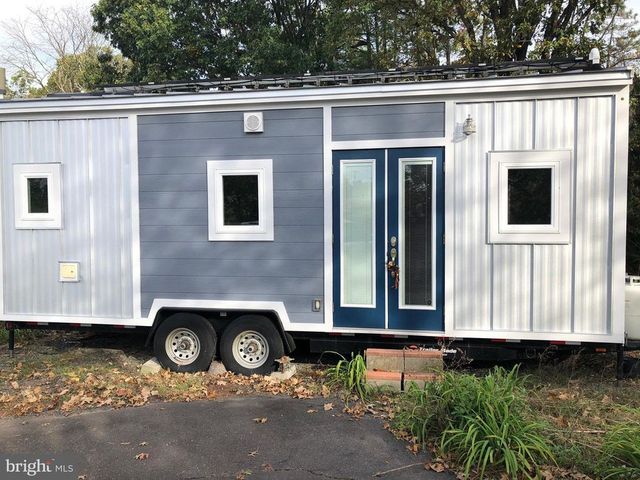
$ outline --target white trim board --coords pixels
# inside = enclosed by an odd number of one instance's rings
[[[131,235],[132,243],[131,248],[132,292],[132,312],[134,317],[142,317],[141,302],[141,257],[140,234],[139,182],[138,151],[138,127],[136,114],[128,116],[129,140],[130,172],[130,193],[131,215]]]
[[[379,101],[385,98],[422,96],[426,97],[470,94],[476,96],[489,93],[501,93],[507,97],[515,92],[564,89],[569,90],[589,88],[622,87],[630,84],[632,77],[631,70],[611,70],[588,73],[574,72],[552,75],[513,77],[501,77],[489,79],[468,79],[414,83],[401,83],[382,85],[327,87],[274,90],[248,91],[225,93],[216,93],[148,95],[135,95],[124,97],[111,97],[58,99],[12,102],[0,102],[0,118],[5,115],[31,113],[91,111],[99,110],[103,112],[107,111],[146,110],[160,108],[178,108],[186,106],[194,107],[212,105],[237,105],[310,101],[323,101],[330,102],[366,98],[373,98]]]
[[[330,105],[323,107],[323,181],[324,239],[324,246],[323,250],[324,254],[324,323],[328,329],[333,327],[333,252],[332,248],[333,238],[332,221],[333,223],[332,202],[332,152],[331,148],[332,116]]]

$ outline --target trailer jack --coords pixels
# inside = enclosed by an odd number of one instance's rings
[[[7,322],[6,327],[8,331],[8,345],[9,355],[12,359],[14,357],[15,339],[15,328],[13,324]]]

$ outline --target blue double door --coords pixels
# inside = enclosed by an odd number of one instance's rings
[[[334,151],[333,156],[333,199],[334,327],[341,327],[403,330],[443,331],[444,271],[444,193],[443,150],[439,148],[413,148],[407,149]]]

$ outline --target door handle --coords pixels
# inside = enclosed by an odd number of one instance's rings
[[[386,263],[386,267],[390,274],[392,279],[393,279],[392,288],[398,289],[399,285],[399,268],[396,262],[397,256],[397,238],[394,236],[392,236],[389,242],[391,247],[388,254],[388,259]]]

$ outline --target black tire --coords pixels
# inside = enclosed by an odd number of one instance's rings
[[[177,313],[170,316],[159,325],[154,337],[154,352],[157,359],[162,366],[176,372],[194,372],[208,370],[216,350],[217,336],[213,327],[209,321],[200,315],[189,313]],[[174,350],[174,353],[168,352],[167,338],[175,332],[179,333],[181,328],[183,335],[175,339],[182,339],[181,345],[186,347],[185,359],[181,363],[177,357],[183,354],[181,350]],[[199,344],[199,348],[187,348],[190,346]],[[190,353],[194,353],[192,357],[188,357]]]
[[[246,315],[237,318],[228,325],[222,333],[220,344],[220,355],[223,363],[227,369],[235,373],[246,375],[259,374],[263,375],[273,372],[276,366],[276,360],[284,356],[284,347],[281,334],[269,318],[259,315]],[[239,363],[234,354],[234,343],[237,337],[240,345],[241,334],[254,331],[256,335],[248,334],[251,342],[257,345],[261,345],[263,341],[268,346],[268,350],[260,360],[256,360],[255,366],[247,365],[252,353],[236,351],[236,353],[245,357],[244,364]]]

